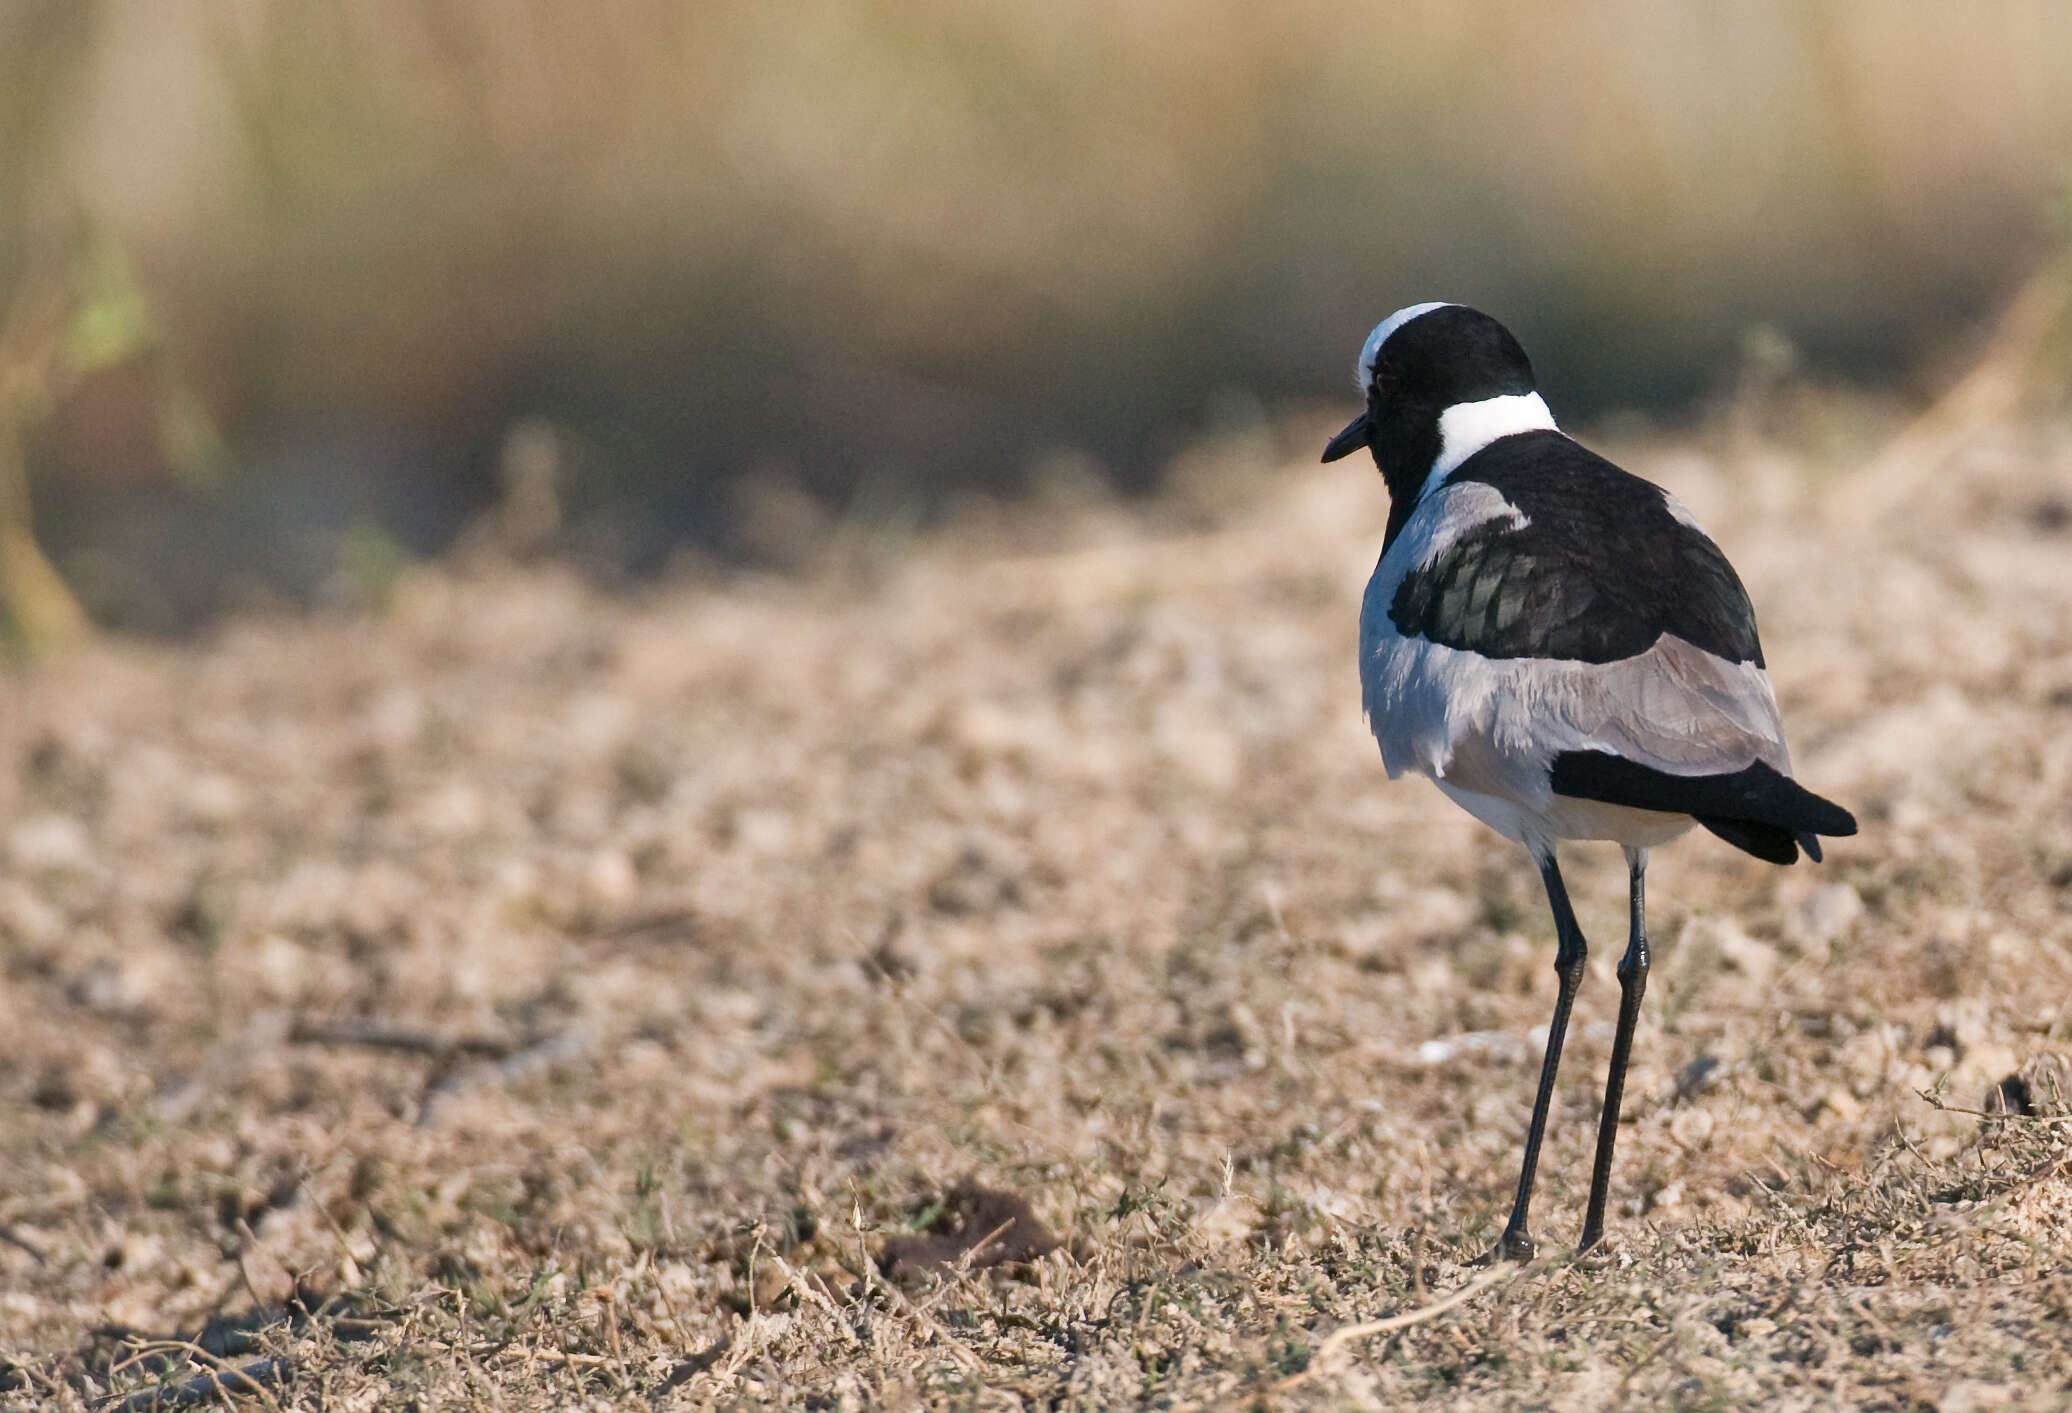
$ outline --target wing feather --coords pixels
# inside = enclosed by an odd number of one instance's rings
[[[1586,450],[1557,431],[1503,437],[1467,460],[1420,503],[1416,517],[1447,515],[1469,487],[1509,508],[1509,516],[1479,518],[1403,569],[1386,609],[1398,632],[1493,658],[1533,658],[1608,663],[1640,654],[1664,634],[1674,634],[1729,661],[1763,663],[1752,606],[1737,576],[1718,547],[1664,491]]]

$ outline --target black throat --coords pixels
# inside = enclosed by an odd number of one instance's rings
[[[1416,489],[1398,490],[1393,482],[1389,482],[1390,509],[1380,553],[1385,557],[1415,510],[1417,494]],[[1387,474],[1385,470],[1384,478],[1387,482]]]
[[[1382,411],[1370,407],[1370,419],[1380,415],[1387,417],[1369,443],[1392,503],[1384,545],[1392,543],[1414,509],[1420,493],[1442,450],[1436,410],[1416,421],[1401,417],[1399,407]]]

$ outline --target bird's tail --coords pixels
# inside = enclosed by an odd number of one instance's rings
[[[1674,775],[1601,750],[1566,751],[1554,759],[1550,784],[1556,794],[1636,808],[1686,814],[1724,840],[1763,860],[1781,864],[1795,863],[1800,847],[1817,863],[1821,858],[1818,836],[1848,836],[1857,833],[1856,820],[1846,809],[1808,790],[1769,765],[1758,762],[1736,772],[1696,776]]]

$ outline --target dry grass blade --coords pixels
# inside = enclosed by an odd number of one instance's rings
[[[2072,263],[2060,259],[2034,274],[2009,304],[1977,364],[1874,457],[1831,486],[1826,502],[1835,523],[1846,530],[1867,528],[1908,503],[1955,454],[1982,431],[2005,422],[2044,375],[2038,365],[2054,339],[2064,336],[2072,309]]]

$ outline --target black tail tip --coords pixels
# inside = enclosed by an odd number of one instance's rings
[[[1821,829],[1818,833],[1806,828],[1792,828],[1769,822],[1702,814],[1693,817],[1701,825],[1727,842],[1764,861],[1786,866],[1797,862],[1801,851],[1815,864],[1824,861],[1819,834],[1846,835],[1855,833],[1853,819],[1847,829]]]
[[[1802,794],[1804,807],[1800,823],[1803,831],[1800,835],[1802,844],[1816,835],[1835,837],[1853,837],[1858,831],[1857,821],[1851,812],[1825,798],[1799,787]],[[1817,845],[1807,844],[1808,851],[1818,862],[1819,856]]]
[[[1768,763],[1757,760],[1739,771],[1684,777],[1598,749],[1564,751],[1555,757],[1549,769],[1549,785],[1553,793],[1642,809],[1685,814],[1732,845],[1766,861],[1786,865],[1796,862],[1802,849],[1816,863],[1823,858],[1817,836],[1852,836],[1858,825],[1851,812],[1810,791]]]

